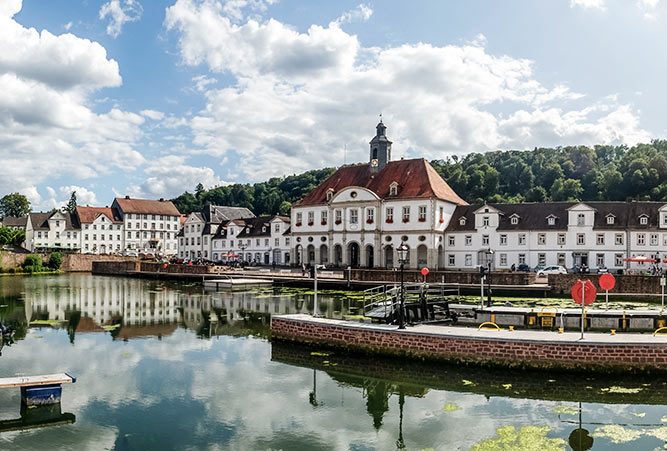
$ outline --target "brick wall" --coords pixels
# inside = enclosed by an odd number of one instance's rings
[[[93,262],[123,262],[130,261],[130,258],[116,255],[105,255],[83,254],[63,254],[63,260],[61,269],[64,271],[73,272],[88,272],[92,271]]]
[[[444,277],[445,283],[479,284],[480,280],[480,273],[476,271],[472,272],[456,271],[431,271],[427,276],[427,281],[431,283],[440,283]],[[400,270],[358,269],[351,269],[351,280],[363,281],[400,282]],[[535,273],[510,272],[494,272],[492,275],[492,283],[500,285],[526,285],[534,283],[535,279]],[[419,270],[404,270],[404,279],[406,282],[423,281],[423,277]]]
[[[584,370],[626,371],[631,370],[667,370],[667,345],[636,344],[630,345],[579,343],[536,342],[513,340],[466,338],[427,334],[414,331],[383,330],[317,322],[275,316],[272,320],[272,337],[280,339],[311,343],[372,353],[402,355],[418,358],[492,364],[506,366]]]
[[[614,289],[610,291],[610,294],[615,293],[654,293],[658,294],[661,292],[659,276],[625,275],[614,275],[616,282]],[[605,293],[600,287],[598,281],[600,276],[596,274],[562,274],[558,275],[548,275],[548,283],[552,288],[552,293],[557,294],[567,294],[571,292],[572,287],[577,281],[582,279],[589,280],[595,285],[599,293]]]
[[[92,262],[91,269],[94,274],[109,275],[122,275],[139,270],[139,261],[96,261]]]

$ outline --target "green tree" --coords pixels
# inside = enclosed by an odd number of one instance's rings
[[[531,202],[545,202],[547,199],[547,193],[545,189],[541,186],[535,186],[528,191],[526,195],[526,201]]]
[[[72,214],[76,212],[77,204],[77,202],[76,191],[72,191],[70,198],[67,205],[64,210],[64,211]]]
[[[53,270],[59,270],[62,264],[62,254],[59,252],[52,252],[49,258],[48,267]]]
[[[8,194],[0,198],[0,216],[8,216],[19,217],[27,215],[30,211],[30,203],[25,196],[17,192]]]
[[[291,206],[290,202],[286,201],[283,201],[280,205],[279,209],[278,210],[278,214],[284,216],[290,216]]]

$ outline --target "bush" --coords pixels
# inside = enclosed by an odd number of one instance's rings
[[[40,255],[34,255],[30,254],[32,255],[27,255],[24,261],[23,266],[24,270],[29,273],[41,271],[42,267],[42,260]]]
[[[53,270],[59,270],[62,264],[62,253],[60,252],[53,252],[50,256],[48,264],[48,267]]]

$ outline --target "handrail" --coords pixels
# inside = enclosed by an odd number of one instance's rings
[[[480,324],[478,328],[478,330],[490,330],[492,329],[488,328],[482,326],[489,325],[495,326],[497,331],[501,330],[501,328],[494,322],[485,322],[481,324]]]
[[[663,327],[656,329],[653,333],[654,337],[656,335],[667,335],[667,332],[661,332],[659,331],[666,330],[667,330],[667,327]]]

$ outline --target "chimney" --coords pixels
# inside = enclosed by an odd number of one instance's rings
[[[126,195],[125,198],[126,199],[130,199],[130,196]]]

